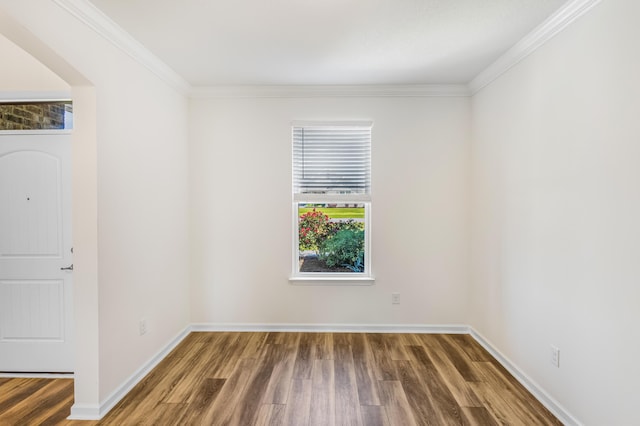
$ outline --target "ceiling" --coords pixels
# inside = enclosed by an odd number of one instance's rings
[[[517,42],[565,4],[567,0],[237,0],[90,0],[93,4],[193,86],[240,85],[398,85],[421,84],[462,84],[470,81]]]

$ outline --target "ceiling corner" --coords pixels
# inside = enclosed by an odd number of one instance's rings
[[[602,1],[600,0],[571,0],[531,32],[524,37],[504,54],[488,67],[474,78],[469,84],[469,88],[472,96],[490,84],[504,73],[542,46],[580,17]]]
[[[53,0],[54,3],[72,15],[115,46],[131,57],[180,93],[186,95],[192,90],[189,83],[117,24],[87,0]]]

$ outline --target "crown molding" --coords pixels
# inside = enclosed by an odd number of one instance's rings
[[[556,12],[531,32],[524,37],[497,60],[474,78],[469,84],[469,88],[471,95],[475,94],[488,85],[543,45],[588,11],[601,2],[601,0],[572,0],[563,6]]]
[[[236,98],[316,98],[339,97],[343,98],[356,97],[468,97],[474,95],[539,48],[577,19],[602,1],[600,0],[571,0],[535,29],[523,38],[492,64],[479,74],[468,84],[369,85],[231,85],[192,87],[189,83],[117,24],[87,0],[51,0],[56,4],[78,19],[115,46],[130,56],[179,92],[195,99]]]
[[[78,19],[108,41],[141,64],[172,87],[183,94],[188,94],[191,88],[190,84],[165,63],[152,53],[133,37],[91,3],[86,0],[53,0],[53,2]]]
[[[266,85],[244,86],[218,86],[194,87],[189,94],[191,98],[198,99],[223,98],[316,98],[339,97],[407,97],[466,97],[471,95],[467,85],[452,85]]]

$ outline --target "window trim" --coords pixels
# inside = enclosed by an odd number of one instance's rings
[[[371,237],[372,231],[371,220],[372,202],[371,187],[367,194],[328,194],[294,193],[292,182],[292,225],[293,229],[292,236],[292,256],[291,263],[292,269],[289,280],[292,284],[303,285],[372,285],[375,281],[372,269],[372,250]],[[365,216],[364,220],[365,226],[365,270],[361,272],[299,272],[299,225],[298,208],[300,203],[336,203],[357,203],[365,205]],[[292,121],[291,128],[300,127],[324,127],[328,128],[359,127],[372,129],[373,121]],[[371,158],[368,167],[371,171]],[[370,138],[370,150],[372,142]]]

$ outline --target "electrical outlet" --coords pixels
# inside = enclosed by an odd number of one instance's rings
[[[392,304],[400,304],[400,293],[392,293]]]
[[[148,329],[147,328],[147,322],[144,318],[140,320],[139,325],[139,333],[141,336],[147,333]]]
[[[551,345],[551,362],[555,367],[559,368],[560,355],[560,351],[559,348],[555,347],[556,346]]]

